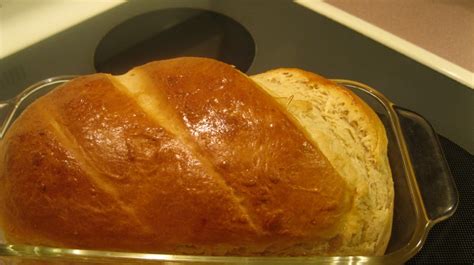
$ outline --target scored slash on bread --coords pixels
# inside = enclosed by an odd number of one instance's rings
[[[39,99],[26,109],[7,132],[1,147],[2,160],[0,171],[0,221],[8,242],[63,247],[188,254],[232,255],[381,255],[389,239],[393,206],[393,190],[386,152],[387,142],[383,126],[374,112],[362,101],[350,92],[318,76],[295,69],[279,69],[249,78],[227,64],[205,58],[178,58],[154,62],[135,68],[121,76],[95,74],[74,79]]]

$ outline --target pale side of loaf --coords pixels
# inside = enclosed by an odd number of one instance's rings
[[[392,204],[389,199],[393,196],[385,156],[386,141],[380,123],[370,110],[356,99],[338,88],[326,87],[326,100],[320,101],[312,93],[303,98],[295,95],[287,110],[252,80],[229,65],[214,60],[199,58],[180,58],[150,63],[136,68],[121,76],[97,74],[77,78],[47,94],[28,107],[10,128],[0,147],[0,222],[8,242],[59,247],[140,251],[163,253],[221,255],[300,255],[380,254],[387,241]],[[351,131],[354,138],[339,155],[335,153],[340,144],[336,141],[332,150],[325,132],[332,130],[345,139],[346,124],[332,114],[323,123],[316,116],[310,124],[311,108],[329,108],[345,102],[349,115],[358,115],[358,127]],[[265,77],[273,75],[296,92],[292,79],[285,79],[284,75],[268,73],[253,78],[268,88],[276,84]],[[303,99],[315,97],[312,102],[304,101],[306,115],[296,115],[293,108]],[[359,148],[366,148],[367,154],[360,154]],[[281,92],[276,85],[270,92]],[[348,176],[348,170],[353,170],[353,176]]]
[[[384,253],[390,237],[393,212],[394,191],[390,168],[387,156],[387,140],[384,127],[374,111],[364,102],[353,93],[317,75],[297,69],[276,69],[251,77],[295,117],[311,138],[339,173],[351,187],[355,187],[354,204],[348,215],[341,231],[342,246],[339,250],[340,254],[380,255]]]

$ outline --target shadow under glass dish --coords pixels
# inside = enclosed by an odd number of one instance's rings
[[[117,74],[121,74],[136,66],[155,60],[165,59],[182,56],[196,56],[213,58],[236,66],[240,71],[247,72],[255,56],[255,43],[249,32],[240,24],[234,20],[221,14],[209,11],[187,8],[174,8],[170,9],[158,10],[136,16],[118,25],[108,32],[100,42],[95,51],[94,60],[96,71]]]

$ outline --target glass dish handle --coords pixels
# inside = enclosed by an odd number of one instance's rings
[[[418,114],[400,107],[394,106],[396,112],[399,118],[400,123],[407,146],[418,185],[428,217],[432,223],[436,223],[450,217],[456,210],[458,203],[458,192],[437,135],[432,127],[423,117]]]

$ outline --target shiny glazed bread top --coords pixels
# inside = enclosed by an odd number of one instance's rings
[[[303,245],[310,246],[329,241],[327,251],[336,251],[338,230],[351,204],[352,191],[301,127],[272,97],[246,76],[228,65],[211,59],[195,58],[180,58],[154,62],[135,68],[121,76],[95,74],[77,78],[58,88],[34,102],[13,124],[1,145],[0,217],[8,242],[63,247],[162,252],[167,253],[258,255],[273,254],[292,254],[291,247]]]

